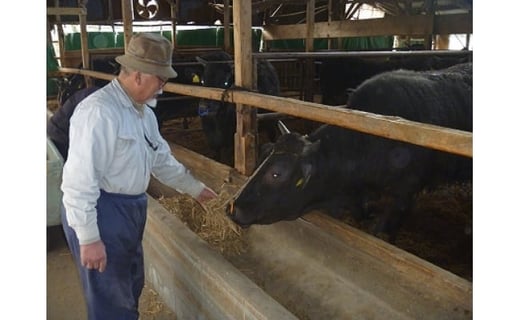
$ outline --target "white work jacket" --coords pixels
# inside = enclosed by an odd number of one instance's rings
[[[80,244],[88,244],[100,239],[97,221],[96,203],[100,194],[100,189],[112,193],[135,195],[145,192],[152,174],[161,182],[181,192],[197,197],[206,185],[194,179],[187,169],[174,158],[167,142],[161,137],[155,116],[150,108],[145,107],[143,112],[138,111],[120,85],[116,78],[108,84],[90,95],[77,106],[70,120],[68,159],[64,165],[62,181],[63,201],[69,224],[76,232]]]

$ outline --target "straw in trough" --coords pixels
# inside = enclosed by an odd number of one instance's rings
[[[225,209],[227,203],[231,196],[226,191],[222,191],[218,198],[208,201],[202,206],[195,200],[189,196],[181,195],[168,198],[160,198],[159,201],[166,209],[175,214],[193,231],[199,235],[204,240],[208,242],[211,246],[227,256],[238,255],[245,251],[245,243],[242,237],[244,230],[234,223],[226,216]]]

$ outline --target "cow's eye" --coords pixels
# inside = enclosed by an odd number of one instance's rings
[[[287,162],[283,161],[278,161],[278,159],[275,163],[268,167],[264,175],[263,176],[263,180],[264,184],[270,186],[274,187],[278,186],[280,187],[284,185],[287,181],[287,180],[291,175],[291,167],[290,169],[291,164]]]

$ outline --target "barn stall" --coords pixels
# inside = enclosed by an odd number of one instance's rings
[[[254,226],[246,230],[237,230],[231,226],[232,233],[240,236],[240,251],[229,253],[194,231],[198,228],[182,218],[186,210],[193,216],[206,214],[193,203],[182,206],[187,200],[160,185],[152,184],[149,191],[150,199],[149,217],[145,239],[147,278],[178,318],[298,318],[302,319],[333,318],[423,318],[428,314],[432,318],[472,318],[472,296],[471,271],[442,267],[374,237],[363,231],[363,226],[355,226],[334,220],[318,212],[312,212],[297,220],[265,226]],[[267,57],[289,68],[280,76],[288,86],[285,97],[273,97],[245,91],[232,91],[225,94],[223,90],[168,83],[163,90],[183,95],[237,103],[237,133],[234,169],[203,156],[205,142],[197,139],[197,119],[190,119],[190,128],[180,127],[175,119],[162,129],[163,135],[185,146],[171,145],[175,156],[189,167],[194,174],[221,194],[223,200],[239,188],[256,164],[257,143],[255,107],[261,107],[290,117],[298,129],[298,118],[332,124],[471,157],[472,153],[471,133],[425,125],[404,120],[325,106],[314,102],[315,79],[313,59],[326,56],[357,54],[370,55],[415,54],[411,53],[329,51],[316,53],[308,39],[329,38],[327,48],[337,46],[339,37],[377,35],[383,30],[406,36],[454,33],[471,33],[470,13],[457,13],[453,16],[436,16],[432,7],[428,18],[413,16],[404,23],[399,12],[419,12],[428,7],[428,2],[419,1],[396,7],[381,1],[389,17],[374,22],[369,32],[360,26],[368,21],[350,21],[360,2],[354,0],[344,16],[320,23],[327,5],[332,13],[335,1],[309,1],[304,5],[283,1],[262,2],[236,1],[232,9],[226,1],[221,5],[213,4],[211,12],[229,22],[231,9],[235,18],[233,25],[236,30],[250,30],[252,21],[248,19],[261,8],[266,12],[279,6],[278,14],[278,24],[267,25],[262,32],[267,44],[263,52],[255,52],[248,44],[252,42],[248,32],[236,32],[232,49],[228,32],[224,32],[223,48],[235,52],[236,84],[246,88],[253,88],[253,59]],[[88,70],[90,55],[106,55],[121,52],[121,48],[62,51],[62,65],[57,72],[65,74],[77,73],[89,78],[112,79],[111,75]],[[275,41],[303,37],[305,46],[302,52],[275,52]],[[80,25],[86,24],[85,15],[89,9],[81,6],[77,9],[50,8],[48,12],[51,16],[63,10],[79,14]],[[133,14],[127,3],[114,4],[109,11],[120,8],[124,17]],[[177,1],[172,8],[174,17],[182,16],[183,1]],[[470,237],[462,233],[462,250],[472,251]],[[443,2],[439,11],[469,11]],[[123,18],[125,28],[123,38],[125,44],[133,27]],[[81,31],[81,48],[90,47],[86,33]],[[78,57],[86,67],[77,70]],[[291,85],[289,78],[301,78],[299,82]],[[226,223],[215,226],[226,231]],[[167,203],[169,198],[174,199],[174,207]],[[289,98],[296,91],[299,99]],[[300,14],[304,17],[301,22],[295,18]],[[465,200],[471,202],[471,191]]]

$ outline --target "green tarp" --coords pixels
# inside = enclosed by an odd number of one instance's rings
[[[217,27],[215,28],[208,28],[189,30],[177,30],[177,46],[182,47],[223,47],[224,41],[224,27]],[[124,48],[124,34],[116,32],[88,32],[88,45],[90,49],[117,48]],[[64,45],[66,50],[81,50],[81,38],[80,33],[70,33],[65,35]],[[252,43],[254,51],[259,51],[262,33],[261,29],[252,29]],[[164,31],[160,32],[155,32],[162,34],[166,38],[171,41],[171,31]],[[230,33],[231,45],[233,45],[233,30],[231,29]]]
[[[221,27],[187,30],[177,30],[177,47],[223,47],[224,41],[224,27]],[[378,37],[350,37],[340,39],[340,50],[374,50],[391,49],[393,44],[393,36],[380,36]],[[116,48],[120,48],[124,47],[124,34],[117,32],[88,32],[88,45],[90,49]],[[292,39],[288,40],[276,40],[268,42],[271,49],[295,51],[305,49],[304,39]],[[65,35],[65,50],[81,50],[81,40],[80,33],[71,33]],[[258,52],[262,41],[262,31],[259,29],[252,29],[252,41],[253,51]],[[328,39],[314,39],[314,50],[326,50],[328,47]],[[171,31],[158,32],[171,41]],[[231,46],[233,44],[233,27],[230,31]]]

